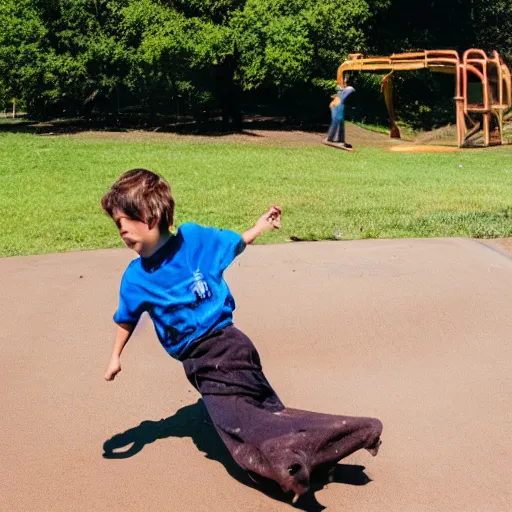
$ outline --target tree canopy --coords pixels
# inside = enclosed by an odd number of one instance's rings
[[[38,118],[85,115],[93,109],[105,112],[134,111],[149,114],[186,114],[199,117],[221,110],[226,118],[239,125],[240,105],[261,100],[276,106],[287,105],[293,110],[307,109],[307,104],[325,97],[333,90],[337,66],[349,53],[384,54],[412,49],[480,47],[488,51],[496,49],[506,58],[512,57],[512,0],[423,0],[415,3],[408,0],[210,0],[2,0],[0,7],[0,107],[4,108],[15,98],[31,116]],[[363,86],[371,89],[373,82],[368,80]],[[422,82],[430,91],[429,81]]]

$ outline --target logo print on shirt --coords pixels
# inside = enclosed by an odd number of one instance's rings
[[[193,273],[194,282],[192,286],[192,290],[200,301],[211,297],[212,294],[204,277],[199,269]]]

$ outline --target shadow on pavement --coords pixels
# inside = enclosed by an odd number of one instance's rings
[[[288,503],[295,508],[307,512],[319,512],[325,509],[315,498],[315,493],[324,488],[329,482],[353,485],[364,485],[372,481],[364,472],[365,466],[338,464],[330,474],[326,469],[319,468],[312,476],[310,490],[298,500],[295,506],[291,504],[292,496],[288,493],[284,493],[275,482],[256,475],[251,475],[236,464],[215,430],[204,405],[200,398],[195,404],[184,406],[173,415],[159,421],[144,421],[138,426],[116,435],[105,441],[103,457],[109,459],[120,459],[132,457],[141,451],[146,444],[171,437],[190,437],[199,450],[205,453],[207,458],[221,463],[232,477],[247,486],[259,490],[271,498],[283,502]]]

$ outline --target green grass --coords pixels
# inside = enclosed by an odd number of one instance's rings
[[[358,148],[353,154],[321,146],[291,147],[225,142],[192,142],[188,139],[148,142],[118,141],[97,137],[44,137],[21,134],[1,134],[0,139],[0,213],[2,221],[0,232],[0,256],[19,255],[123,246],[113,224],[100,210],[100,198],[122,171],[135,167],[145,167],[161,173],[170,181],[177,205],[177,224],[188,221],[240,230],[248,227],[274,202],[284,208],[283,227],[281,231],[263,235],[261,241],[265,243],[282,242],[294,237],[305,240],[392,237],[495,237],[512,235],[512,149],[435,154],[407,154],[391,153],[379,148]]]

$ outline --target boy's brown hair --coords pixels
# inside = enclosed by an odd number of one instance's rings
[[[153,172],[145,169],[137,168],[123,173],[112,186],[109,192],[102,197],[101,204],[103,211],[112,218],[114,210],[118,209],[130,218],[151,225],[158,224],[160,231],[165,231],[173,224],[174,208],[174,202],[169,185],[165,179]]]

